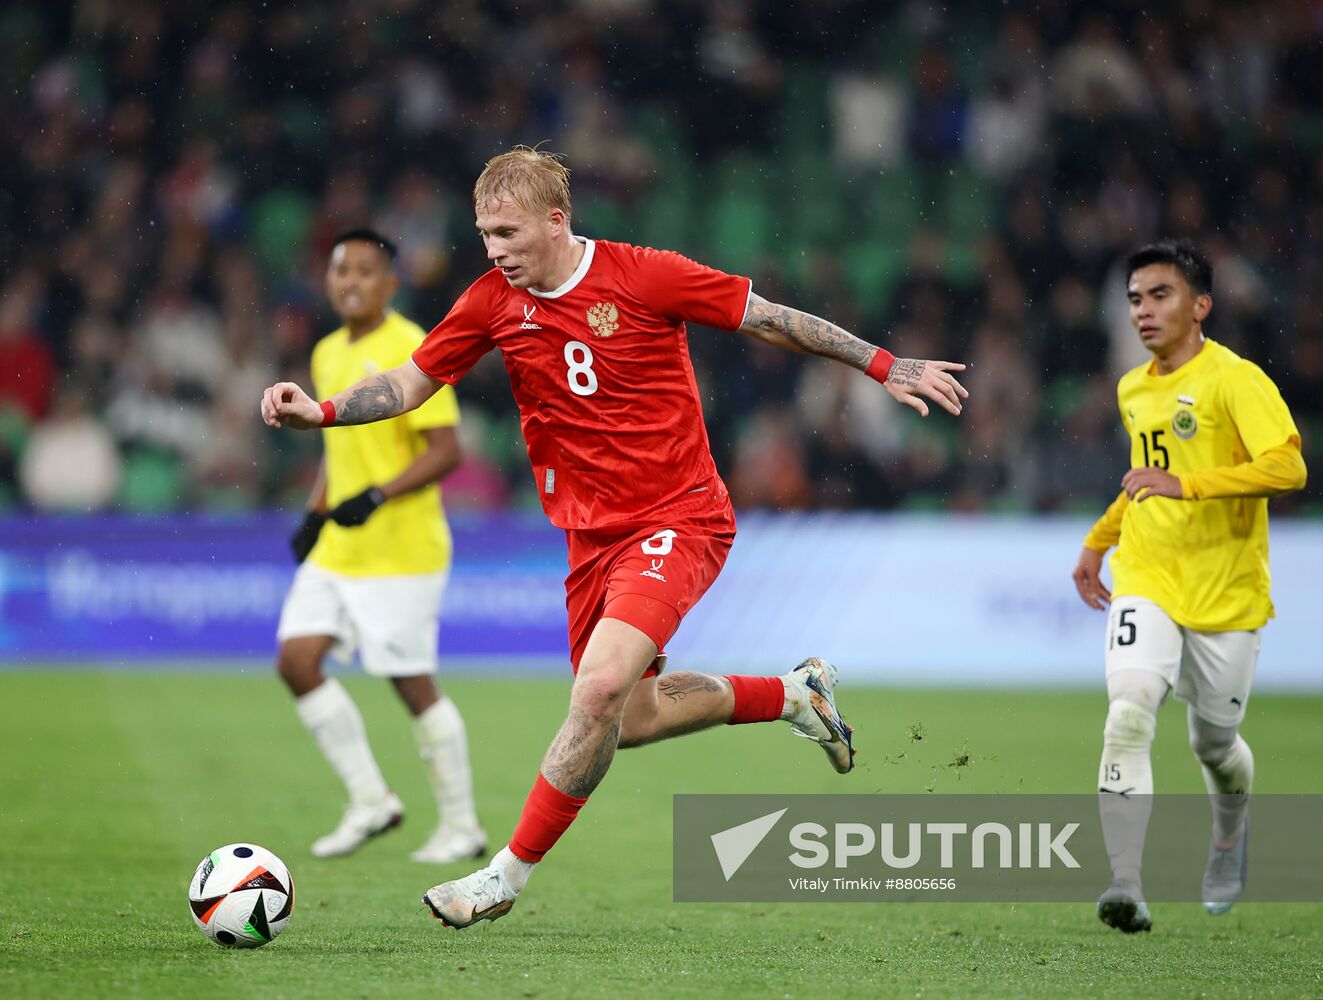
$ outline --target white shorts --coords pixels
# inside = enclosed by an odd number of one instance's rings
[[[1158,604],[1145,598],[1128,595],[1114,598],[1109,612],[1106,639],[1105,665],[1108,678],[1117,671],[1136,669],[1159,673],[1180,699],[1189,703],[1199,717],[1217,726],[1238,726],[1244,716],[1261,643],[1259,631],[1201,632],[1176,624]]]
[[[277,631],[277,640],[311,636],[329,636],[338,640],[330,655],[346,662],[357,651],[364,670],[375,676],[394,677],[436,673],[440,604],[448,574],[444,572],[412,575],[357,577],[334,573],[306,560],[299,568],[284,603]]]

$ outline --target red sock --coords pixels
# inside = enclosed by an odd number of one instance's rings
[[[779,720],[784,707],[785,694],[784,685],[779,677],[740,676],[726,676],[727,680],[731,683],[734,696],[734,707],[728,724],[744,724]]]
[[[539,862],[572,823],[587,799],[573,797],[555,788],[539,773],[526,801],[509,844],[510,851],[526,862]]]

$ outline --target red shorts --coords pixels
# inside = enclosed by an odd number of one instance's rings
[[[661,654],[683,618],[715,580],[723,566],[735,536],[735,518],[727,502],[714,511],[685,512],[668,520],[663,513],[652,527],[620,531],[567,530],[569,569],[566,585],[571,661],[575,673],[594,627],[604,616],[624,621],[650,636]],[[653,676],[658,672],[655,663],[642,676]]]

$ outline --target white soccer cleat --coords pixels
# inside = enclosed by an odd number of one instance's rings
[[[1209,915],[1219,916],[1228,912],[1243,893],[1247,878],[1249,825],[1247,816],[1243,831],[1235,846],[1226,850],[1221,850],[1211,844],[1202,886],[1202,897],[1204,908]]]
[[[1114,878],[1109,887],[1100,897],[1097,903],[1097,915],[1105,923],[1125,933],[1151,932],[1152,921],[1140,887],[1137,883]]]
[[[423,899],[435,917],[451,928],[465,928],[481,920],[494,920],[506,914],[513,906],[517,895],[506,878],[503,868],[491,864],[461,879],[440,884],[428,890]]]
[[[855,751],[852,745],[852,727],[845,723],[837,710],[834,699],[834,690],[837,674],[836,668],[830,662],[811,656],[781,678],[785,686],[787,702],[793,713],[788,720],[795,735],[813,740],[822,746],[837,773],[847,773],[853,768]]]
[[[310,850],[316,858],[329,858],[347,855],[359,849],[370,839],[397,827],[403,822],[404,808],[399,798],[393,793],[388,793],[380,803],[371,806],[351,805],[347,808],[340,823],[334,831],[314,842]]]
[[[486,856],[488,843],[485,832],[481,828],[471,831],[456,830],[443,825],[437,829],[424,845],[410,855],[413,861],[426,863],[445,864],[458,861],[478,859]]]

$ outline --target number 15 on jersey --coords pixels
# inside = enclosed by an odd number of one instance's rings
[[[1165,432],[1162,428],[1149,433],[1143,432],[1139,434],[1143,450],[1143,466],[1148,467],[1155,467],[1165,470],[1170,469],[1170,458],[1168,450],[1161,440]],[[1150,442],[1152,449],[1150,454]]]

